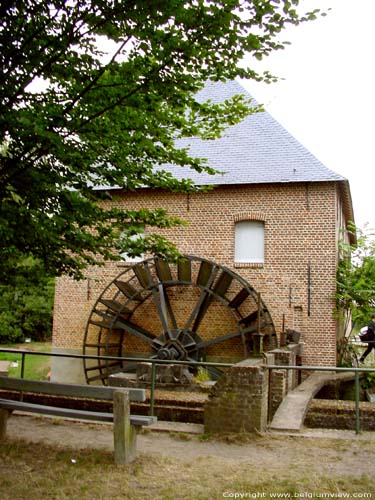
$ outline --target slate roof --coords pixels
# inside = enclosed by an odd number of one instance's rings
[[[198,138],[183,139],[176,142],[179,147],[189,147],[191,156],[207,158],[208,165],[223,173],[210,175],[170,165],[162,167],[178,178],[190,178],[198,185],[218,185],[301,182],[346,181],[345,178],[329,169],[323,164],[300,143],[267,112],[260,112],[249,116],[240,123],[227,128],[220,139],[204,141]],[[202,91],[197,94],[197,100],[202,101],[210,100],[215,103],[221,102],[235,94],[245,94],[246,98],[251,98],[248,92],[237,81],[209,82]]]
[[[342,196],[343,208],[348,220],[354,221],[353,208],[349,183],[347,179],[328,168],[300,143],[279,123],[266,111],[250,115],[238,124],[227,128],[219,139],[213,140],[204,140],[197,138],[190,138],[177,141],[176,146],[181,147],[189,147],[190,154],[195,157],[206,158],[208,165],[219,171],[219,174],[211,175],[172,165],[163,165],[162,168],[172,173],[176,179],[188,178],[192,179],[196,185],[234,185],[276,183],[315,182],[337,182]],[[243,94],[248,98],[253,98],[236,80],[224,82],[208,82],[204,88],[197,95],[197,99],[203,102],[209,100],[215,103],[220,103],[236,94]],[[96,186],[95,190],[108,189],[108,186]],[[113,186],[109,189],[121,189],[120,185],[116,187]]]

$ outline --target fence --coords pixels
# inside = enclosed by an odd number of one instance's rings
[[[269,365],[264,367],[270,371],[273,369],[281,369],[290,370],[305,371],[312,372],[310,371],[335,372],[354,372],[355,390],[355,430],[356,434],[360,434],[360,409],[359,405],[360,387],[360,373],[375,373],[375,368],[365,368],[343,367],[331,367],[309,366],[289,366]]]
[[[80,359],[88,359],[112,361],[116,361],[143,362],[151,363],[152,367],[151,371],[150,394],[150,415],[154,415],[155,388],[156,384],[156,365],[167,364],[185,365],[197,367],[202,366],[204,367],[229,368],[235,365],[232,363],[216,363],[199,361],[176,361],[145,358],[118,357],[112,356],[103,356],[76,354],[44,352],[6,348],[0,348],[0,352],[4,352],[21,355],[21,371],[20,376],[24,379],[26,356],[34,355],[54,357],[60,357]],[[269,365],[265,364],[261,366],[270,373],[274,370],[295,370],[301,372],[313,372],[317,371],[328,372],[350,372],[354,373],[355,390],[355,431],[357,435],[360,431],[360,408],[359,404],[360,390],[360,375],[364,373],[375,373],[375,368],[334,367],[310,366],[305,366]]]
[[[4,352],[21,355],[21,370],[20,377],[24,379],[26,355],[39,355],[51,357],[59,357],[77,359],[91,359],[105,361],[126,361],[139,363],[143,362],[152,363],[150,390],[150,415],[153,416],[154,414],[155,388],[156,384],[156,365],[167,364],[172,364],[176,365],[212,367],[218,368],[228,368],[233,366],[233,363],[219,363],[191,361],[164,360],[148,358],[141,358],[109,356],[86,355],[80,354],[58,353],[44,352],[6,348],[0,348],[0,352]]]

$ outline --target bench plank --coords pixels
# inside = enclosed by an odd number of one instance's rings
[[[112,413],[102,412],[97,412],[66,408],[56,407],[31,403],[28,403],[3,399],[0,399],[0,408],[8,410],[15,410],[63,417],[74,418],[81,418],[87,420],[95,420],[105,422],[112,422],[113,418]]]
[[[0,408],[7,410],[15,410],[63,417],[106,422],[113,422],[113,413],[73,409],[43,405],[31,403],[9,400],[0,398]],[[147,426],[156,422],[157,418],[153,416],[134,415],[130,415],[130,421],[132,425],[141,426]]]
[[[114,387],[68,384],[63,384],[51,382],[30,380],[18,378],[4,377],[0,377],[0,388],[2,389],[49,394],[54,395],[89,398],[108,400],[113,400],[113,392],[119,388]],[[146,393],[145,389],[133,388],[127,388],[129,395],[130,401],[143,402],[146,400]]]
[[[6,377],[0,377],[0,388],[21,393],[33,393],[105,400],[113,400],[113,413],[68,408],[0,398],[0,440],[5,439],[8,416],[15,410],[61,417],[113,423],[115,458],[115,463],[119,465],[129,464],[136,456],[136,445],[137,427],[150,425],[157,421],[157,416],[130,415],[130,400],[144,402],[146,398],[146,393],[145,389],[91,386],[87,386],[71,384],[63,384]]]

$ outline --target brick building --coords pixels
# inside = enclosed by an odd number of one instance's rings
[[[301,332],[304,345],[303,363],[313,365],[336,365],[336,341],[340,334],[337,321],[333,315],[336,270],[338,262],[338,242],[341,231],[349,220],[354,221],[349,182],[323,165],[266,112],[248,116],[241,124],[228,128],[221,139],[214,141],[189,140],[190,152],[194,155],[207,158],[208,164],[223,173],[211,176],[169,167],[176,177],[189,176],[199,185],[215,185],[214,189],[204,193],[186,195],[144,188],[132,193],[117,191],[113,203],[130,209],[162,207],[187,221],[187,227],[168,230],[165,234],[177,244],[182,253],[199,257],[198,261],[190,266],[190,282],[179,282],[181,271],[172,265],[162,274],[151,265],[152,283],[164,281],[166,286],[150,288],[129,270],[136,264],[127,260],[88,270],[86,280],[75,282],[66,277],[57,279],[54,315],[53,344],[55,351],[72,352],[100,352],[136,355],[155,354],[157,350],[148,337],[157,337],[160,347],[165,347],[163,320],[173,323],[172,330],[199,336],[198,347],[204,345],[204,356],[209,359],[226,361],[243,357],[248,353],[242,349],[252,331],[244,319],[247,315],[257,322],[254,294],[251,305],[244,303],[234,311],[234,298],[240,292],[243,279],[261,301],[261,309],[270,315],[264,327],[266,332],[279,337],[283,329],[294,329]],[[218,102],[236,93],[246,93],[237,82],[209,84],[200,94],[200,98]],[[52,375],[55,379],[76,380],[84,379],[82,365],[60,360],[54,365]],[[122,272],[138,281],[138,306],[113,280]],[[216,281],[210,284],[199,282],[198,273],[205,269],[202,263],[206,258],[218,265]],[[202,316],[194,329],[187,319],[196,306],[195,316]],[[113,317],[124,318],[106,330],[104,322]],[[92,311],[95,303],[102,320],[94,319]],[[128,317],[118,311],[121,305],[128,311]],[[223,290],[218,280],[229,281]],[[210,298],[203,298],[202,288]]]

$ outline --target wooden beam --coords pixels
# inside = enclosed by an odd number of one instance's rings
[[[110,400],[112,399],[115,388],[111,387],[95,386],[68,384],[64,384],[42,381],[37,381],[25,379],[6,377],[2,377],[0,380],[0,388],[3,389],[14,390],[26,392],[30,392],[59,395],[74,397],[93,398],[97,399]],[[132,401],[144,402],[146,399],[146,394],[145,389],[135,388],[128,388],[129,396]]]
[[[125,465],[134,460],[136,453],[136,428],[130,424],[130,409],[129,394],[126,389],[115,389],[113,396],[113,414],[114,436],[114,452],[116,465]]]
[[[0,409],[0,442],[4,441],[5,437],[6,437],[7,423],[8,418],[11,413],[11,411],[4,409]]]

